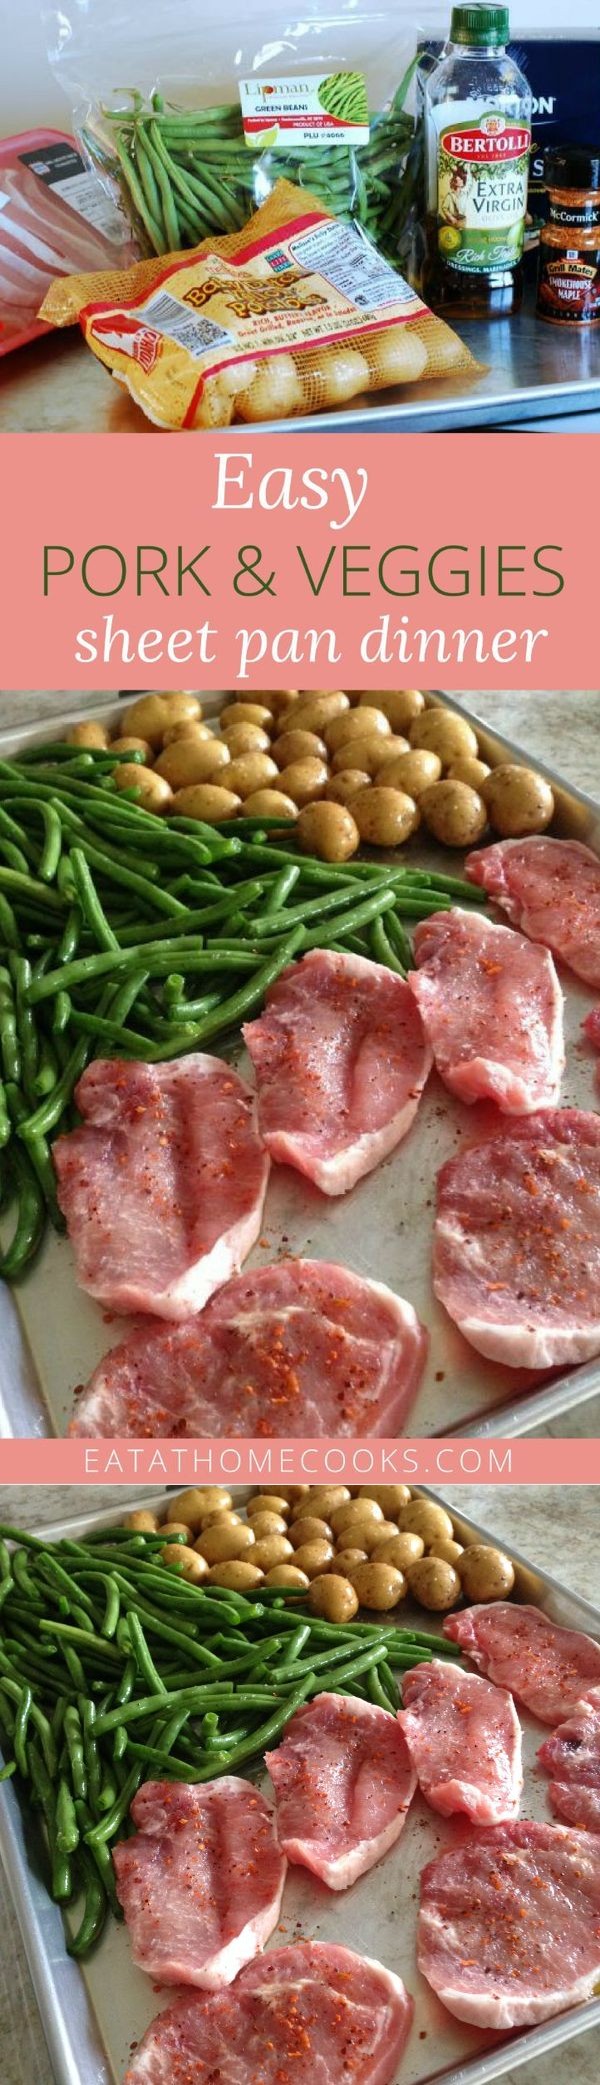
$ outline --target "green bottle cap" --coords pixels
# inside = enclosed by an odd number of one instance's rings
[[[509,11],[507,6],[492,4],[479,4],[456,5],[452,10],[450,37],[452,42],[473,47],[505,46],[509,37]]]

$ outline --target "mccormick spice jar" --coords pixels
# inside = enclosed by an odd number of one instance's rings
[[[545,154],[544,171],[549,203],[548,221],[541,227],[537,305],[538,315],[551,323],[573,326],[600,325],[600,150],[566,146],[552,148]]]

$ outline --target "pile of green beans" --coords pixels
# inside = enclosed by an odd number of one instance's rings
[[[290,961],[315,947],[355,951],[404,975],[413,960],[407,924],[453,903],[486,903],[484,894],[463,879],[367,859],[335,867],[291,850],[257,821],[241,818],[218,829],[177,817],[158,819],[135,801],[136,754],[120,756],[131,761],[132,792],[114,789],[115,755],[58,744],[0,764],[0,1211],[17,1204],[13,1235],[0,1260],[0,1276],[18,1281],[39,1248],[47,1219],[61,1229],[50,1146],[55,1135],[73,1125],[74,1089],[91,1057],[111,1054],[156,1063],[212,1046],[260,1009],[271,985]]]
[[[282,177],[316,196],[327,211],[345,222],[356,222],[392,262],[397,262],[399,245],[413,191],[408,162],[415,125],[404,104],[417,62],[415,58],[399,84],[388,109],[371,114],[369,141],[360,146],[343,143],[305,146],[282,144],[256,151],[247,149],[239,103],[187,109],[167,103],[158,91],[149,100],[133,89],[125,109],[102,108],[102,122],[107,144],[101,144],[93,129],[84,135],[91,156],[118,180],[126,210],[144,249],[159,254],[193,247],[208,236],[221,236],[240,230]]]
[[[129,1807],[143,1779],[161,1777],[197,1784],[260,1764],[266,1747],[276,1745],[295,1710],[322,1690],[362,1697],[395,1714],[400,1704],[397,1674],[438,1654],[458,1656],[457,1648],[443,1638],[396,1625],[354,1622],[338,1627],[307,1612],[305,1597],[263,1588],[252,1598],[222,1588],[197,1586],[160,1558],[164,1537],[118,1528],[52,1544],[0,1525],[0,1742],[5,1762],[0,1780],[16,1774],[44,1823],[50,1892],[60,1906],[80,1905],[77,1924],[68,1941],[69,1953],[82,1960],[98,1940],[109,1910],[119,1917],[110,1846],[130,1830]]]

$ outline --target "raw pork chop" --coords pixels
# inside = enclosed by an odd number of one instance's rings
[[[343,1267],[318,1261],[284,1260],[240,1275],[216,1295],[203,1313],[176,1327],[164,1324],[138,1330],[109,1353],[95,1371],[79,1403],[72,1431],[77,1434],[145,1436],[278,1436],[397,1435],[421,1380],[428,1339],[411,1305],[382,1285],[360,1277]]]
[[[600,1051],[600,1006],[596,1006],[590,1012],[582,1023],[583,1032],[596,1051]],[[600,1063],[596,1068],[596,1081],[600,1086]]]
[[[410,2030],[414,2006],[400,1978],[380,1965],[337,1944],[303,1941],[276,1949],[244,1971],[228,1990],[207,1997],[185,1996],[151,2022],[127,2072],[124,2085],[218,2085],[293,2085],[375,2085],[392,2085]]]
[[[399,1718],[422,1792],[429,1804],[444,1816],[463,1811],[476,1825],[498,1823],[517,1817],[522,1784],[521,1731],[511,1695],[483,1679],[436,1659],[407,1671],[402,1688],[403,1707]]]
[[[469,855],[465,867],[470,879],[484,887],[511,919],[532,941],[544,944],[590,986],[600,987],[600,861],[594,852],[579,842],[540,835],[518,839],[507,839]]]
[[[433,1060],[419,1014],[404,979],[386,968],[353,954],[336,954],[316,949],[288,968],[271,989],[263,1015],[242,1030],[257,1073],[260,1129],[272,1159],[296,1167],[328,1195],[342,1195],[392,1151],[410,1128]]]
[[[279,1837],[287,1858],[317,1874],[332,1890],[343,1890],[374,1865],[399,1837],[417,1783],[405,1739],[397,1721],[381,1708],[365,1702],[324,1692],[299,1709],[287,1726],[278,1750],[266,1754],[266,1763],[275,1788]]]
[[[570,1824],[600,1832],[600,1688],[591,1691],[587,1699],[580,1702],[571,1716],[557,1727],[552,1736],[546,1739],[538,1751],[538,1761],[551,1777],[548,1794],[555,1814]]]
[[[589,1693],[600,1685],[600,1644],[584,1634],[559,1627],[535,1607],[494,1601],[448,1616],[444,1623],[444,1634],[457,1643],[479,1669],[497,1685],[508,1688],[542,1723],[559,1724]]]
[[[492,1099],[504,1112],[522,1114],[557,1101],[564,1058],[562,1013],[563,999],[551,954],[532,946],[524,937],[473,912],[452,908],[417,924],[414,940],[417,968],[409,978],[440,1075],[452,1093],[466,1103]]]
[[[259,1139],[253,1096],[234,1070],[218,1058],[197,1054],[160,1065],[114,1060],[92,1062],[76,1088],[76,1102],[85,1120],[82,1127],[58,1139],[53,1148],[60,1200],[74,1248],[78,1281],[92,1295],[115,1311],[145,1311],[167,1318],[183,1318],[203,1307],[215,1289],[237,1271],[258,1237],[270,1164]]]
[[[505,1126],[488,1142],[466,1148],[440,1170],[438,1180],[434,1251],[434,1286],[436,1294],[469,1342],[485,1356],[516,1368],[542,1369],[585,1361],[600,1352],[600,1116],[574,1109],[539,1112]]]
[[[503,2031],[537,2022],[593,1996],[600,1973],[600,1839],[559,1825],[523,1821],[471,1833],[463,1842],[432,1861],[424,1870],[418,1930],[418,1963],[422,1973],[452,2014],[479,2027]]]
[[[277,1840],[273,1814],[263,1795],[247,1781],[229,1775],[201,1785],[162,1781],[145,1783],[134,1798],[130,1810],[138,1835],[118,1843],[113,1850],[118,1896],[125,1912],[135,1964],[163,1983],[192,1984],[211,1991],[231,1983],[242,1967],[260,1951],[277,1925],[287,1865]]]

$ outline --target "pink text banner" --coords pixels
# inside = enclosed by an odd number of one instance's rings
[[[16,688],[170,688],[209,689],[445,687],[554,688],[597,687],[597,534],[592,515],[600,437],[477,434],[413,436],[277,434],[234,428],[224,435],[165,435],[150,443],[125,435],[7,436],[3,448],[0,554],[4,686]]]
[[[256,1440],[248,1439],[135,1441],[131,1440],[11,1440],[0,1444],[0,1482],[41,1485],[150,1484],[157,1485],[302,1482],[340,1481],[350,1484],[368,1481],[404,1481],[443,1487],[443,1483],[528,1485],[600,1483],[600,1442],[592,1440],[540,1438],[508,1439],[323,1440]]]

